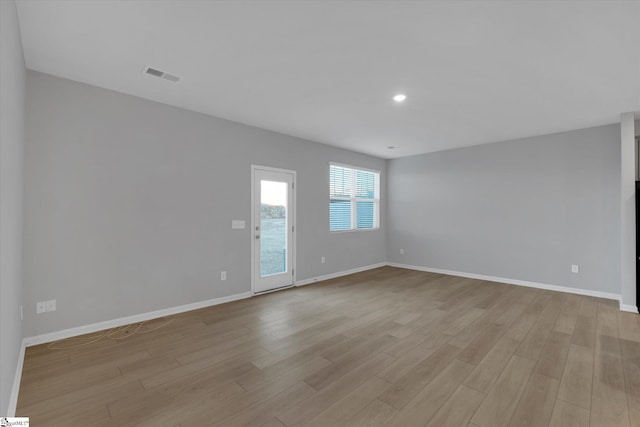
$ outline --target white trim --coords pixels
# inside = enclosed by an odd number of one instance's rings
[[[378,227],[372,228],[361,228],[342,230],[330,230],[331,235],[332,234],[351,233],[358,232],[366,232],[377,231],[381,231],[381,227],[379,225]]]
[[[351,215],[350,228],[345,230],[343,229],[335,230],[331,229],[331,224],[329,224],[329,232],[336,233],[353,231],[374,230],[380,229],[381,217],[380,213],[381,209],[381,192],[382,176],[380,171],[362,168],[358,167],[334,162],[330,162],[329,166],[329,195],[330,203],[335,200],[340,201],[346,201],[350,203],[351,211]],[[348,170],[350,173],[353,186],[352,193],[349,197],[339,196],[332,196],[331,191],[331,167],[336,167]],[[371,173],[375,175],[375,193],[373,198],[360,198],[356,197],[356,174],[358,171]],[[374,225],[370,228],[358,228],[357,223],[357,202],[368,202],[374,204]]]
[[[381,170],[372,169],[364,167],[351,165],[337,162],[329,161],[330,166],[335,166],[350,169],[357,170],[361,170],[367,172],[371,172],[381,174]]]
[[[620,243],[621,253],[620,259],[621,283],[621,300],[626,304],[630,305],[638,301],[636,294],[637,281],[636,274],[637,270],[636,239],[636,187],[635,180],[637,175],[636,171],[635,118],[635,112],[625,112],[620,115],[620,145],[621,149],[619,160],[620,168],[621,212],[620,216],[621,222],[621,239]]]
[[[555,291],[595,297],[620,301],[620,295],[616,294],[598,291],[576,288],[553,285],[527,281],[491,276],[462,272],[433,268],[394,263],[388,263],[389,266],[420,271],[430,272],[462,277],[497,282],[528,287]]]
[[[264,171],[280,173],[285,173],[296,174],[296,170],[287,169],[275,167],[259,165],[255,164],[251,164],[251,169],[259,169]]]
[[[365,271],[386,266],[390,264],[384,262],[375,264],[343,271],[315,277],[294,282],[296,287],[302,286],[318,282],[335,278]]]
[[[638,309],[637,307],[633,305],[623,304],[621,300],[620,302],[620,311],[629,312],[633,313],[638,314]]]
[[[259,296],[284,290],[289,289],[291,289],[295,287],[295,285],[291,284],[292,285],[287,285],[282,287],[271,289],[256,293],[253,294],[253,296]]]
[[[15,417],[19,392],[20,388],[21,378],[23,368],[26,344],[24,339],[21,344],[21,348],[19,353],[18,358],[14,379],[13,385],[10,396],[6,416],[9,417]]]
[[[194,310],[252,297],[251,291],[242,293],[188,304],[120,318],[91,324],[40,335],[25,338],[24,342],[27,347],[68,338],[130,324]]]

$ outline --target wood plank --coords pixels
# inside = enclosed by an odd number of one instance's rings
[[[384,350],[385,353],[395,358],[399,358],[405,355],[416,347],[423,343],[431,337],[418,333],[414,333],[404,338],[399,340]]]
[[[460,353],[457,358],[468,363],[476,365],[480,363],[481,361],[491,350],[506,331],[508,329],[504,326],[498,325],[491,325]]]
[[[280,412],[312,397],[317,393],[315,389],[302,382],[298,382],[287,389],[277,394],[254,405],[244,409],[229,417],[223,419],[212,425],[223,426],[235,426],[262,425],[270,422]]]
[[[588,426],[590,421],[589,412],[587,409],[576,406],[558,399],[555,404],[550,422],[549,427],[583,427]]]
[[[82,426],[87,425],[96,425],[96,423],[110,422],[111,418],[106,405],[98,404],[86,406],[69,411],[66,407],[54,409],[47,413],[17,412],[16,417],[29,417],[30,425],[36,425],[51,426],[55,427],[59,426],[64,427],[78,425]]]
[[[485,394],[472,389],[463,385],[461,385],[438,411],[427,425],[427,427],[449,427],[464,426],[468,424],[471,418],[485,397]]]
[[[620,354],[618,338],[605,335],[598,335],[594,363],[593,394],[591,412],[591,426],[596,427],[612,426],[612,425],[624,427],[630,425],[628,402],[625,389],[624,374]]]
[[[342,424],[350,418],[354,412],[358,412],[366,407],[371,403],[377,400],[377,397],[392,384],[375,376],[339,400],[305,424],[305,426],[312,427],[334,426]]]
[[[509,362],[513,354],[521,342],[507,336],[503,336],[473,371],[466,380],[464,384],[482,392],[487,393]]]
[[[390,363],[393,360],[387,355],[381,353],[376,355],[371,359],[347,373],[332,384],[326,387],[315,396],[312,404],[306,401],[294,406],[283,412],[278,414],[277,418],[283,422],[289,427],[301,425],[311,420],[320,413],[365,382]]]
[[[381,353],[385,346],[397,339],[388,335],[373,340],[365,347],[359,347],[352,352],[348,352],[334,363],[304,377],[304,381],[316,389],[321,390],[331,385],[337,380],[372,358]]]
[[[351,417],[346,419],[343,423],[337,425],[348,427],[379,427],[386,426],[389,419],[393,417],[397,412],[395,409],[379,400],[377,398],[364,408]]]
[[[438,376],[421,390],[399,411],[397,415],[390,420],[388,426],[402,427],[424,426],[437,412],[441,408],[462,382],[467,375],[472,371],[473,365],[454,359]]]
[[[433,353],[396,382],[394,387],[391,388],[380,397],[380,400],[388,404],[396,409],[401,409],[433,379],[437,376],[447,367],[460,351],[457,347],[444,344]]]
[[[528,333],[518,348],[515,353],[517,356],[529,358],[535,362],[539,358],[548,339],[551,334],[552,330],[551,328],[553,324],[545,319],[536,323]]]
[[[554,329],[557,332],[572,335],[577,321],[577,317],[580,310],[580,306],[582,301],[582,296],[567,294],[561,312],[556,321]]]
[[[286,427],[281,421],[276,418],[274,418],[267,423],[261,426],[262,427]]]
[[[511,427],[519,426],[544,427],[548,426],[552,413],[560,380],[536,373],[533,373],[530,377],[524,392],[508,425]]]
[[[146,414],[142,420],[139,413],[127,414],[121,417],[112,418],[113,422],[124,424],[133,424],[139,427],[169,427],[178,424],[184,427],[197,426],[216,422],[258,402],[268,398],[283,390],[261,390],[257,392],[249,393],[244,392],[240,386],[231,383],[222,388],[214,387],[215,392],[210,392],[208,386],[205,393],[199,393],[197,389],[190,389],[188,393],[178,394],[172,404],[164,408],[158,408],[155,412]]]
[[[560,380],[565,366],[565,363],[571,340],[571,336],[554,330],[551,334],[540,355],[535,370],[536,373]]]
[[[437,350],[448,342],[452,337],[443,333],[438,333],[431,336],[424,342],[413,349],[398,359],[382,372],[377,375],[390,382],[395,383],[402,379],[409,372],[430,356]]]
[[[470,324],[486,313],[486,310],[477,308],[472,308],[471,310],[465,311],[461,313],[458,312],[451,320],[442,332],[446,334],[454,336]]]
[[[622,340],[634,342],[640,342],[640,317],[638,314],[620,311],[617,311],[618,321],[618,330],[619,336]]]
[[[631,334],[624,331],[624,335],[631,339],[620,339],[626,393],[628,401],[630,424],[634,427],[640,427],[640,335]],[[623,321],[636,320],[632,319],[619,317],[619,324]]]
[[[590,349],[594,349],[595,345],[596,323],[595,317],[579,315],[577,319],[572,337],[572,344],[586,347]]]
[[[320,356],[313,356],[288,365],[282,364],[272,365],[262,370],[257,371],[253,370],[236,379],[236,382],[246,390],[249,391],[255,390],[271,383],[281,383],[288,380],[291,385],[308,375],[312,375],[325,368],[333,364]]]
[[[573,344],[569,347],[568,355],[558,391],[558,398],[564,401],[588,410],[591,408],[591,395],[593,380],[593,364],[594,352],[589,348]]]
[[[485,399],[471,421],[481,427],[493,427],[506,426],[509,421],[526,386],[529,377],[535,366],[535,361],[514,355],[509,362],[493,386],[489,391]]]

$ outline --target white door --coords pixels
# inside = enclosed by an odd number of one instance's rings
[[[252,286],[254,294],[291,286],[294,282],[294,262],[295,258],[294,245],[295,216],[294,205],[295,172],[284,170],[258,166],[252,166],[253,183],[252,192],[253,198],[252,207],[253,275]]]

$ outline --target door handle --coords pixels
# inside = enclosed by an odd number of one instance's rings
[[[256,235],[255,238],[258,239],[260,238],[260,235]]]

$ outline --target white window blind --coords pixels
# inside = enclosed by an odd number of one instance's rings
[[[380,172],[372,171],[331,163],[330,168],[330,231],[342,231],[364,229],[374,229],[379,228],[380,184]]]

